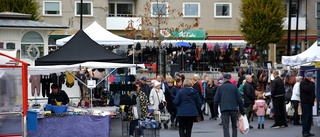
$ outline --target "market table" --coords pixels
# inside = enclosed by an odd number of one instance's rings
[[[46,117],[42,119],[38,119],[37,131],[29,131],[28,133],[28,137],[70,137],[74,136],[81,137],[86,137],[90,136],[95,137],[109,137],[110,135],[110,115],[102,116],[87,115],[81,116],[74,116],[70,115],[72,116],[60,116]]]

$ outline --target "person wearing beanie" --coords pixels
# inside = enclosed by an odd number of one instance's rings
[[[307,72],[305,79],[300,83],[300,98],[302,110],[302,133],[303,137],[314,136],[316,135],[311,133],[310,132],[312,123],[313,115],[313,109],[315,98],[315,74],[314,76],[313,72]]]

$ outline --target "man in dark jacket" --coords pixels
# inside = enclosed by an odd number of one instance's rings
[[[306,74],[306,78],[300,83],[300,98],[302,109],[302,120],[301,118],[302,124],[302,131],[303,137],[311,136],[315,136],[314,134],[310,133],[313,115],[312,114],[312,108],[314,104],[315,96],[315,82],[314,75],[311,71]]]
[[[274,81],[272,82],[271,89],[271,95],[274,111],[274,115],[275,121],[274,125],[271,126],[271,128],[274,128],[287,127],[287,125],[285,117],[285,104],[284,106],[285,100],[285,92],[283,80],[279,77],[279,72],[279,71],[277,70],[273,71]]]
[[[249,122],[250,120],[250,119],[253,113],[253,109],[252,109],[255,102],[255,90],[252,85],[252,76],[250,75],[246,75],[246,83],[244,85],[243,90],[244,106],[246,109],[246,115],[248,119]],[[250,129],[254,128],[251,125],[250,124]]]
[[[222,118],[223,126],[224,137],[228,137],[230,136],[229,129],[229,117],[231,118],[232,126],[232,137],[237,137],[237,114],[239,110],[239,108],[242,115],[244,115],[245,114],[241,95],[240,94],[237,87],[230,82],[231,75],[226,73],[223,76],[224,83],[217,89],[216,94],[214,100],[215,105],[214,109],[217,110],[218,106],[219,103],[220,105],[220,110],[222,114]]]
[[[140,81],[141,90],[140,88],[140,90],[144,92],[149,99],[149,97],[151,89],[149,85],[147,83],[147,78],[146,77],[142,77]]]

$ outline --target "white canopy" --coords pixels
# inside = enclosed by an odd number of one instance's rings
[[[320,59],[320,47],[318,45],[317,40],[312,46],[303,52],[297,55],[291,56],[282,56],[282,64],[285,65],[295,66],[296,65],[300,65],[313,62],[314,61],[319,61]]]
[[[67,71],[71,71],[79,69],[80,67],[95,68],[127,68],[136,67],[145,68],[144,64],[131,64],[113,63],[95,62],[83,62],[85,63],[81,63],[72,65],[61,65],[43,66],[29,66],[28,69],[28,74],[31,75],[40,75],[38,74],[48,75],[52,73],[57,73]]]
[[[101,26],[95,21],[91,25],[84,29],[84,31],[90,38],[96,42],[101,45],[133,45],[134,43],[134,41],[133,40],[124,38],[114,34],[110,32]],[[61,46],[62,45],[63,45],[71,39],[74,35],[72,35],[65,38],[59,39],[56,42],[56,44]]]

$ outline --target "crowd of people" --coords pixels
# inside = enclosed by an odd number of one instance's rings
[[[257,116],[258,120],[258,124],[257,129],[265,129],[264,123],[267,110],[271,105],[275,122],[270,128],[284,128],[288,126],[286,116],[284,78],[279,75],[279,71],[274,70],[270,76],[272,77],[270,89],[272,95],[268,96],[265,94],[257,92],[257,85],[253,80],[254,74],[248,74],[244,71],[240,72],[238,82],[229,73],[222,73],[219,79],[215,79],[207,75],[201,79],[199,75],[195,74],[190,79],[186,79],[183,75],[177,75],[173,78],[168,76],[164,79],[161,75],[152,80],[145,77],[140,78],[136,84],[137,90],[131,94],[127,102],[128,112],[133,112],[133,109],[138,112],[138,116],[134,117],[133,114],[129,114],[130,128],[129,136],[133,136],[135,128],[138,124],[138,120],[144,120],[149,110],[157,110],[161,113],[170,113],[170,126],[179,127],[179,133],[180,137],[191,137],[192,128],[194,122],[200,121],[204,121],[204,115],[210,115],[210,119],[216,120],[220,117],[222,121],[219,125],[223,125],[223,132],[225,137],[229,137],[229,121],[231,121],[232,137],[237,137],[237,120],[239,115],[246,115],[250,123],[253,116]],[[315,135],[310,133],[312,121],[312,108],[314,104],[315,96],[315,80],[313,72],[307,72],[304,78],[297,75],[291,99],[295,110],[294,116],[292,120],[294,125],[302,125],[302,134],[304,137],[311,136]],[[302,110],[301,123],[298,111],[298,107],[300,103]],[[168,128],[167,122],[163,124],[164,128]],[[139,135],[143,137],[143,131],[139,131]],[[160,122],[159,128],[163,128]],[[253,127],[249,122],[251,128],[255,128]],[[208,105],[208,107],[203,106]]]

